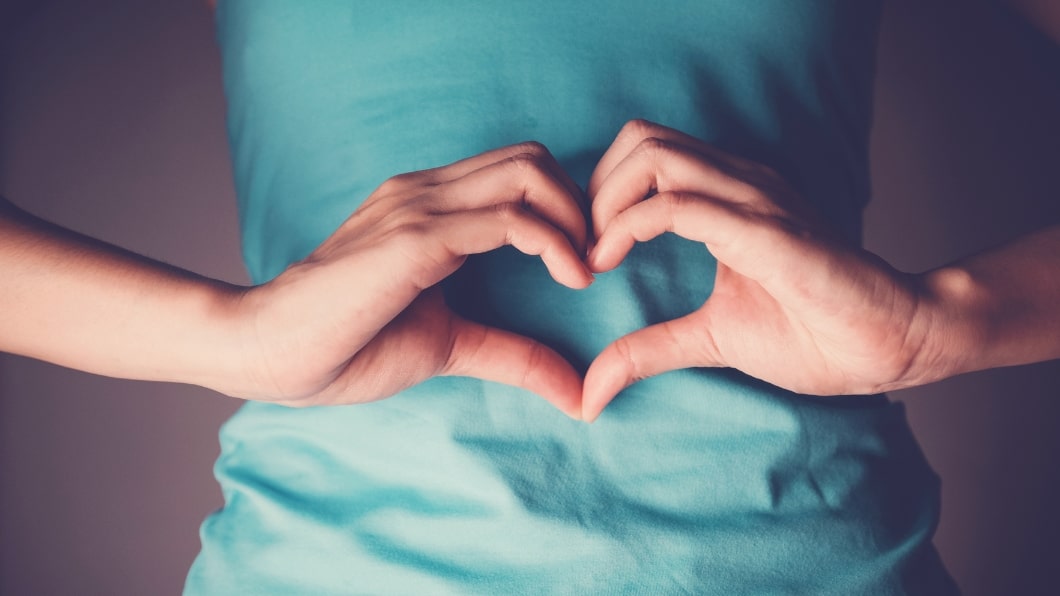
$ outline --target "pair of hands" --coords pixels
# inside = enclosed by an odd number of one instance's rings
[[[240,298],[247,359],[245,397],[295,405],[357,403],[382,399],[436,375],[470,376],[521,387],[542,396],[572,418],[594,420],[617,393],[635,381],[670,370],[696,366],[733,367],[781,387],[808,394],[872,393],[895,386],[917,359],[923,336],[920,312],[924,293],[914,277],[899,273],[877,258],[830,235],[804,201],[771,169],[725,153],[681,132],[644,121],[627,123],[598,164],[587,187],[595,245],[587,252],[589,232],[579,204],[583,193],[542,145],[531,143],[498,149],[435,169],[401,175],[386,181],[320,248],[269,283],[245,291]],[[686,316],[639,330],[612,342],[592,363],[583,379],[557,352],[529,338],[461,319],[446,306],[437,283],[459,268],[467,256],[507,245],[542,259],[555,281],[572,288],[588,287],[594,273],[617,268],[632,247],[668,231],[705,244],[718,261],[714,292],[701,308]]]

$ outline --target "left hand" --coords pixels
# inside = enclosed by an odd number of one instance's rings
[[[245,291],[237,303],[246,373],[223,389],[231,395],[295,406],[361,403],[383,399],[435,376],[462,375],[508,384],[536,393],[573,418],[580,415],[581,379],[572,366],[556,352],[535,340],[458,317],[446,304],[438,284],[462,265],[468,256],[508,245],[541,259],[556,282],[583,289],[593,280],[583,261],[587,230],[578,200],[581,193],[544,146],[537,143],[524,143],[496,149],[438,168],[396,176],[386,181],[318,248],[271,281]]]
[[[718,260],[714,291],[702,307],[686,316],[638,330],[611,343],[593,362],[585,375],[582,418],[593,421],[617,393],[635,381],[667,371],[687,367],[733,367],[773,384],[801,393],[822,395],[874,393],[892,387],[909,372],[919,353],[925,332],[917,316],[923,292],[915,277],[898,272],[874,255],[846,243],[829,232],[807,204],[771,169],[723,152],[681,132],[643,121],[633,121],[624,128],[595,169],[588,187],[597,242],[587,262],[596,273],[616,268],[634,245],[669,231],[704,244]]]

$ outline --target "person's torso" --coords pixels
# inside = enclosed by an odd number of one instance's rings
[[[363,592],[525,590],[532,586],[564,586],[558,592],[659,590],[700,592],[859,591],[868,586],[898,593],[913,555],[929,557],[937,487],[906,428],[900,409],[881,398],[801,398],[728,370],[688,369],[639,382],[621,394],[592,426],[569,420],[545,402],[516,388],[470,379],[433,379],[377,404],[297,411],[250,403],[226,425],[218,474],[226,493],[227,507],[204,525],[204,547],[189,587],[273,545],[272,568],[259,563],[253,571],[282,584],[282,569],[299,566],[326,591],[349,585]],[[867,195],[867,137],[878,2],[702,0],[698,1],[314,2],[222,0],[218,17],[246,262],[256,283],[267,281],[317,246],[385,179],[528,139],[543,142],[581,185],[624,122],[634,118],[652,119],[778,169],[852,239]],[[637,247],[621,267],[580,292],[553,283],[538,260],[507,249],[472,258],[446,285],[447,301],[463,315],[539,338],[583,368],[609,342],[629,331],[692,311],[710,295],[715,263],[703,245],[667,236]],[[312,537],[285,536],[283,527],[312,527]],[[337,568],[321,552],[338,552],[346,564]]]

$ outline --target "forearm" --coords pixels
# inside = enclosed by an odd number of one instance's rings
[[[93,373],[129,379],[187,382],[231,393],[232,379],[241,375],[241,339],[234,315],[242,289],[158,263],[44,222],[0,200],[0,351],[10,352]]]
[[[1060,358],[1060,226],[1053,226],[1009,244],[974,256],[922,275],[925,297],[918,314],[918,324],[926,330],[924,343],[903,386],[915,385],[966,372]]]

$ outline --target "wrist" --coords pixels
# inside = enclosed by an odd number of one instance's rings
[[[957,266],[948,266],[920,274],[917,278],[919,298],[911,327],[922,338],[906,372],[895,388],[912,387],[929,383],[960,374],[984,368],[981,363],[988,358],[987,351],[991,343],[993,321],[990,295],[987,287],[970,270]]]
[[[226,329],[233,354],[224,387],[211,387],[233,397],[295,405],[300,395],[311,393],[318,388],[310,384],[303,376],[312,377],[314,365],[320,364],[320,359],[311,359],[309,363],[295,364],[293,359],[306,355],[301,344],[308,322],[303,308],[277,296],[277,279],[262,285],[238,288],[223,298],[224,306],[221,310],[226,321],[221,325]]]
[[[171,347],[175,349],[171,372],[159,371],[158,380],[192,383],[234,397],[246,397],[248,392],[246,346],[247,340],[240,303],[247,288],[211,280],[196,280],[180,292],[187,323],[185,329],[175,328],[170,332],[176,336]],[[174,319],[179,320],[185,317],[174,315]]]

